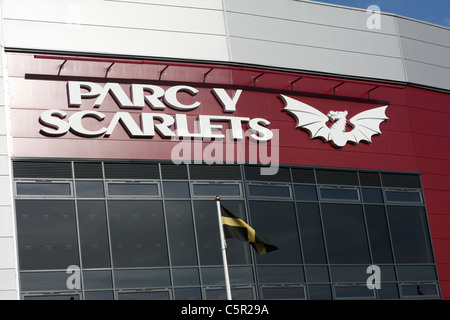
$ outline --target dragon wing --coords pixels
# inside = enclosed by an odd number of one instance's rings
[[[330,139],[330,128],[325,124],[329,119],[326,115],[321,112],[313,107],[284,95],[280,95],[280,97],[283,101],[285,105],[284,109],[292,115],[296,119],[297,123],[297,128],[301,128],[308,131],[311,139],[319,137],[319,138],[323,138],[327,143]]]
[[[380,124],[389,118],[386,115],[386,110],[388,106],[384,106],[382,107],[374,108],[362,112],[349,119],[348,123],[353,127],[353,130],[347,133],[347,139],[352,142],[358,143],[361,141],[373,142],[371,140],[372,136],[377,134],[381,134],[380,128]]]

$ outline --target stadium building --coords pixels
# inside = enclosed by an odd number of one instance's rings
[[[221,204],[279,249],[260,255],[247,242],[229,238],[226,250],[233,299],[404,299],[450,299],[450,135],[446,129],[450,121],[450,29],[371,9],[362,10],[308,1],[276,0],[104,0],[62,1],[2,0],[1,5],[1,56],[2,78],[0,96],[0,299],[224,299],[226,294],[215,197],[219,194]]]

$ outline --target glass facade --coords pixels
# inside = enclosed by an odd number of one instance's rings
[[[273,176],[260,175],[260,167],[248,165],[175,165],[168,163],[142,162],[14,161],[15,193],[21,292],[23,299],[209,299],[226,299],[215,196],[221,195],[221,203],[280,249],[260,256],[247,243],[234,239],[227,239],[227,253],[233,299],[440,299],[440,291],[419,175],[415,174],[284,166]],[[373,274],[367,270],[373,264],[380,268],[381,289],[368,289],[367,279]]]

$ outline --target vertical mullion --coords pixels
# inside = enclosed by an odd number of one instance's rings
[[[107,184],[106,180],[104,162],[101,162],[102,170],[102,179],[104,190],[104,198],[103,200],[105,204],[105,211],[107,227],[107,233],[109,250],[110,264],[112,283],[113,296],[115,300],[119,298],[118,297],[116,290],[115,281],[114,262],[112,246],[111,231],[110,227],[109,214],[108,200],[107,193]]]
[[[72,193],[75,217],[75,224],[77,237],[78,247],[78,252],[80,267],[79,265],[80,271],[80,280],[81,286],[80,291],[81,297],[84,301],[85,294],[84,296],[84,289],[85,291],[84,284],[83,270],[82,253],[81,239],[80,232],[80,226],[78,214],[78,203],[76,189],[76,179],[75,175],[74,162],[70,161],[71,168],[72,174]]]

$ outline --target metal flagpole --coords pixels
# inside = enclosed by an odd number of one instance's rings
[[[220,198],[221,197],[217,196],[215,197],[217,208],[217,210],[219,225],[220,234],[221,246],[222,255],[224,268],[225,281],[226,287],[227,300],[232,300],[231,293],[229,276],[226,252],[226,245],[223,228],[221,212],[220,203]]]

